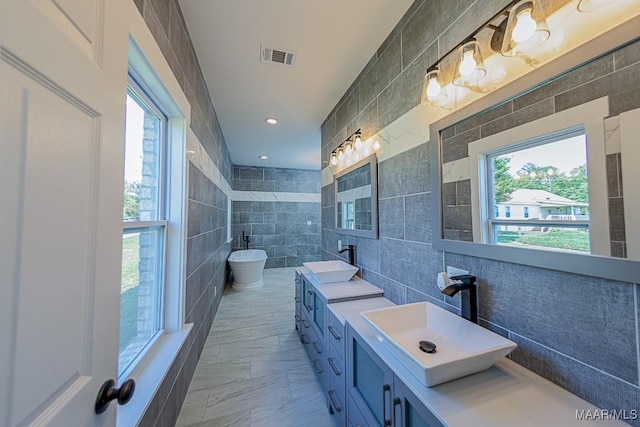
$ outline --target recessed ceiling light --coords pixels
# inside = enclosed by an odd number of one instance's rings
[[[259,159],[265,160],[268,159],[268,156],[264,155],[260,155],[259,157],[258,155]]]
[[[267,124],[274,125],[278,123],[278,119],[269,117],[271,118],[266,118],[265,121]]]

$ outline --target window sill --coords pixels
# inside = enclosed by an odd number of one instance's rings
[[[186,340],[192,328],[192,323],[184,326],[182,330],[178,332],[163,335],[158,341],[155,346],[139,365],[132,373],[130,377],[135,379],[136,383],[135,393],[131,401],[125,405],[118,407],[117,418],[117,426],[134,426],[138,424],[143,415],[153,398],[162,381],[172,365],[176,357]]]

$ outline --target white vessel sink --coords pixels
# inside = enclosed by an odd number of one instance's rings
[[[306,262],[302,264],[309,270],[319,283],[327,283],[342,282],[350,280],[358,270],[358,268],[342,261],[338,260],[335,261]]]
[[[507,339],[428,302],[422,302],[362,312],[361,315],[371,327],[383,346],[426,386],[432,386],[488,369],[516,347],[515,343]],[[426,340],[436,344],[436,352],[431,354],[423,352],[419,347],[420,340]]]

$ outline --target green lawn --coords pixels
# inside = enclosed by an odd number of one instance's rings
[[[526,231],[528,232],[505,231],[500,231],[497,238],[498,244],[511,244],[552,248],[556,249],[586,252],[590,252],[589,235],[588,230],[580,231],[556,230],[553,229],[545,233]]]
[[[121,290],[120,339],[119,345],[121,351],[135,339],[137,335],[138,299],[139,269],[139,235],[135,235],[123,239],[123,252],[122,267]]]

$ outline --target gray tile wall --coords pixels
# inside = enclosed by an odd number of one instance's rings
[[[180,8],[178,0],[134,0],[135,3],[152,33],[161,50],[186,96],[191,106],[191,128],[194,132],[227,181],[231,182],[233,164],[207,87],[189,34]]]
[[[190,162],[188,168],[189,180],[187,260],[187,277],[185,293],[185,321],[193,324],[193,329],[182,347],[141,420],[139,426],[173,426],[176,420],[221,298],[227,275],[226,259],[231,249],[226,242],[227,196]],[[191,127],[208,154],[228,182],[232,182],[232,163],[221,129],[177,0],[134,0],[186,96],[191,106]]]
[[[241,237],[243,232],[250,237],[250,249],[264,249],[268,257],[265,268],[273,268],[301,266],[303,262],[317,261],[321,260],[321,220],[320,203],[316,202],[241,201],[234,201],[232,205],[232,225],[233,249],[244,248]],[[320,193],[321,178],[319,170],[312,170],[277,168],[264,168],[248,166],[234,166],[233,171],[233,189],[237,191],[298,193]]]
[[[428,143],[379,163],[379,239],[356,238],[341,234],[334,228],[334,191],[331,185],[322,188],[322,259],[345,259],[337,251],[337,240],[357,245],[357,262],[365,279],[383,288],[387,297],[399,304],[427,300],[459,314],[460,298],[442,296],[435,283],[436,273],[450,265],[468,270],[480,279],[479,293],[481,325],[517,341],[519,348],[510,356],[517,362],[604,409],[636,409],[640,400],[638,314],[640,285],[617,282],[435,251],[431,244],[431,208],[432,186],[430,182]],[[332,149],[360,126],[366,139],[418,104],[421,83],[427,67],[508,3],[500,0],[416,1],[322,124],[322,161],[326,162]],[[462,122],[445,132],[448,142],[444,155],[447,161],[466,156],[466,144],[470,141],[609,94],[612,115],[640,106],[640,43],[636,43],[589,64],[569,76],[561,77],[534,91]],[[469,204],[467,182],[446,186],[443,196],[448,207],[457,211],[455,234],[462,240],[469,240],[470,227],[464,211]],[[555,8],[567,1],[551,1]],[[631,420],[632,425],[640,426],[640,420]]]
[[[623,187],[621,161],[621,153],[616,153],[607,155],[606,162],[606,167],[608,187],[608,194],[609,216],[610,227],[611,255],[616,257],[626,258],[626,240],[624,210]]]

